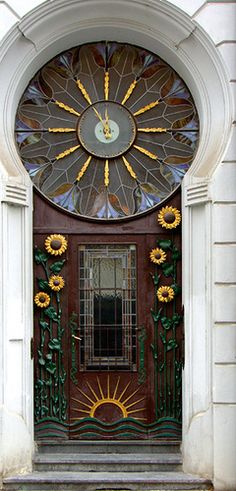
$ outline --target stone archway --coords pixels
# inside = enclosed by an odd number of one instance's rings
[[[187,351],[185,371],[184,454],[184,465],[187,470],[204,474],[212,472],[212,454],[208,451],[209,458],[205,459],[205,437],[212,446],[211,382],[209,373],[211,364],[210,305],[211,300],[209,255],[210,248],[211,208],[208,184],[211,174],[219,162],[229,136],[230,126],[230,98],[224,70],[213,45],[204,33],[197,28],[184,13],[166,2],[150,0],[143,5],[135,0],[108,2],[104,0],[96,2],[96,11],[92,0],[76,2],[63,0],[47,3],[29,13],[9,35],[2,46],[0,54],[2,59],[1,84],[1,172],[2,230],[4,238],[2,278],[4,297],[4,307],[2,315],[5,361],[3,375],[10,383],[7,388],[3,413],[4,429],[2,439],[5,465],[4,472],[22,469],[26,462],[30,467],[33,448],[32,421],[32,370],[29,353],[29,347],[32,330],[32,284],[31,243],[31,216],[32,210],[31,185],[23,170],[14,145],[13,128],[16,109],[22,92],[37,68],[57,53],[78,43],[104,38],[104,33],[111,38],[117,28],[117,40],[136,43],[157,52],[177,70],[187,83],[195,99],[200,116],[202,132],[201,141],[196,159],[184,182],[184,249],[185,253],[184,276],[184,299],[186,315],[186,339]],[[192,261],[197,251],[204,259],[200,268]],[[196,331],[196,318],[201,309],[201,329]],[[199,360],[203,360],[202,370],[195,378],[194,371],[199,365]],[[19,379],[15,378],[14,363],[20,364]],[[204,228],[209,234],[198,234]],[[204,333],[205,345],[200,344]],[[206,283],[208,297],[206,302],[205,287]],[[15,445],[15,434],[20,445]],[[12,258],[10,271],[7,266]],[[193,455],[190,446],[195,450]]]

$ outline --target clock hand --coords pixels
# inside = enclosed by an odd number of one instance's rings
[[[104,130],[105,138],[111,138],[111,132],[109,124],[109,120],[107,108],[106,107],[105,114],[105,123]]]
[[[106,118],[105,123],[101,115],[94,106],[93,109],[98,118],[102,124],[103,128],[103,131],[106,139],[111,138],[112,134],[111,136],[110,129],[108,124],[108,120]]]

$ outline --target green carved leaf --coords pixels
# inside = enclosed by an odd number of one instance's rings
[[[45,330],[49,328],[49,325],[47,321],[40,320],[39,322],[40,326],[43,330]]]
[[[57,313],[54,307],[52,306],[49,307],[44,310],[45,315],[49,317],[51,319],[55,321],[58,321],[58,318]]]
[[[40,290],[46,292],[51,291],[47,281],[40,278],[37,278],[38,284]]]
[[[39,357],[38,362],[41,366],[44,366],[45,364],[45,359],[43,357]]]
[[[172,318],[172,320],[175,326],[176,326],[180,323],[182,319],[182,315],[181,315],[177,313],[175,313]]]
[[[178,347],[178,345],[175,339],[171,338],[171,340],[170,338],[167,344],[167,351],[169,351]]]
[[[153,279],[154,285],[157,286],[158,286],[160,277],[161,276],[155,273],[152,277]]]
[[[160,333],[160,336],[162,341],[165,346],[166,343],[166,339],[164,334],[162,333]]]
[[[50,361],[52,360],[52,353],[50,353],[46,355],[46,359]]]
[[[35,261],[37,264],[41,264],[45,263],[48,259],[49,256],[43,251],[37,248],[34,251],[34,257]]]
[[[173,288],[175,295],[179,294],[181,291],[181,287],[177,284],[172,284],[171,287]]]
[[[161,313],[162,309],[159,310],[158,313],[155,313],[151,308],[151,314],[153,318],[154,322],[158,322],[158,321],[160,318]]]
[[[53,375],[56,371],[56,365],[55,363],[51,361],[52,362],[47,363],[46,365],[46,369],[49,373]]]
[[[172,264],[168,263],[164,263],[162,266],[162,270],[165,277],[167,277],[173,275],[174,271],[174,266]]]
[[[61,344],[59,340],[55,338],[51,340],[48,344],[48,345],[50,349],[59,351],[61,348]]]
[[[58,261],[54,263],[50,266],[50,270],[55,274],[59,273],[61,270],[65,262],[65,260],[60,260],[62,261]]]
[[[172,258],[173,260],[177,260],[181,258],[181,253],[176,246],[173,247]]]
[[[167,250],[171,249],[172,245],[172,241],[168,239],[166,239],[158,241],[158,245],[161,249],[166,250]]]
[[[163,327],[165,330],[169,330],[171,328],[172,324],[172,320],[166,317],[162,317],[161,319],[161,323]]]
[[[41,414],[42,416],[47,415],[47,414],[49,410],[49,408],[47,406],[43,405],[41,407]]]

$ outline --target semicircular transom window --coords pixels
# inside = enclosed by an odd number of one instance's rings
[[[197,112],[191,94],[183,81],[172,68],[156,55],[139,47],[113,42],[100,42],[85,45],[71,49],[57,56],[43,67],[34,77],[23,94],[18,108],[16,120],[16,139],[21,159],[35,186],[47,199],[66,211],[79,216],[97,219],[120,219],[142,214],[163,202],[174,192],[193,160],[198,140],[199,128]]]

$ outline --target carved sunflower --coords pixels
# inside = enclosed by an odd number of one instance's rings
[[[166,261],[166,253],[160,248],[154,248],[156,249],[152,249],[152,251],[150,253],[150,260],[154,263],[159,265],[160,264]]]
[[[57,234],[53,234],[49,236],[48,236],[45,241],[45,247],[48,253],[49,253],[56,256],[62,254],[66,251],[67,247],[67,241],[63,235]]]
[[[55,291],[59,291],[64,287],[65,283],[63,277],[59,275],[52,275],[49,280],[49,285],[51,289]]]
[[[157,293],[158,300],[161,302],[169,302],[173,300],[175,294],[173,288],[168,286],[162,286],[158,288]]]
[[[34,300],[37,306],[41,308],[46,308],[50,303],[50,297],[47,293],[43,292],[40,292],[35,295]]]
[[[158,214],[158,221],[163,228],[169,229],[176,228],[180,223],[181,219],[181,215],[179,210],[171,206],[167,206],[162,208]]]

